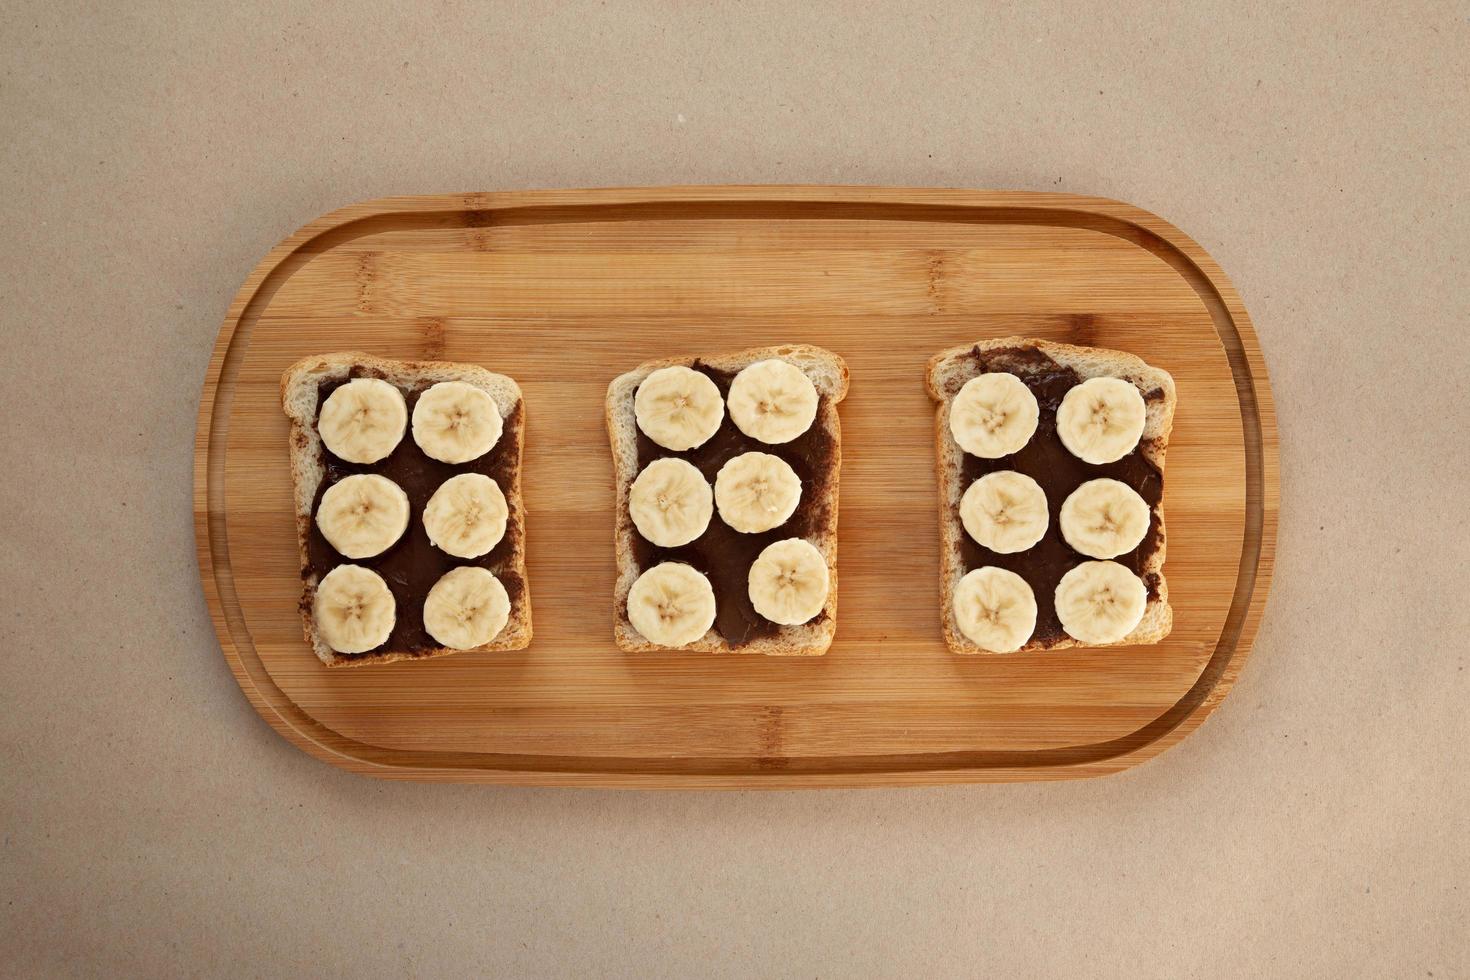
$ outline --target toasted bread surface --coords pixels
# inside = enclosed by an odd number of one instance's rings
[[[303,584],[300,606],[306,638],[320,660],[329,667],[359,666],[413,659],[428,659],[458,653],[523,649],[532,639],[531,599],[525,564],[525,513],[520,476],[525,430],[523,397],[515,380],[476,365],[454,362],[389,360],[357,351],[316,355],[297,361],[281,377],[282,406],[291,423],[288,441]],[[512,477],[500,485],[509,509],[506,536],[514,536],[512,552],[491,570],[504,580],[514,577],[520,587],[513,596],[509,621],[491,643],[471,651],[440,647],[405,650],[387,648],[350,656],[333,651],[320,636],[312,611],[318,575],[308,570],[308,541],[312,528],[312,509],[327,470],[324,447],[316,428],[320,385],[353,377],[377,377],[409,394],[443,381],[460,381],[484,390],[495,402],[505,426],[496,448],[513,446]],[[410,516],[410,522],[422,521],[421,503]],[[402,439],[412,442],[412,432],[407,430]],[[372,567],[372,559],[354,562]]]
[[[1007,370],[1022,376],[1034,368],[1030,356],[1036,352],[1085,379],[1110,376],[1134,383],[1145,396],[1146,422],[1137,452],[1162,474],[1177,398],[1173,377],[1130,353],[1019,337],[1008,337],[949,348],[931,357],[926,373],[926,388],[936,404],[935,427],[941,562],[941,615],[946,644],[955,653],[990,654],[959,631],[954,612],[954,590],[968,569],[964,566],[961,547],[965,532],[959,517],[959,506],[966,487],[963,472],[965,454],[949,430],[950,403],[963,385],[982,371],[982,360],[993,370]],[[1045,643],[1034,638],[1015,653],[1076,647],[1150,644],[1160,642],[1172,629],[1172,614],[1163,567],[1167,550],[1162,502],[1154,510],[1157,527],[1156,548],[1143,563],[1139,573],[1156,583],[1139,624],[1126,637],[1114,644],[1089,644],[1066,635]],[[1089,559],[1078,554],[1078,564]]]
[[[650,373],[664,367],[701,365],[719,373],[733,374],[758,361],[776,357],[797,366],[811,379],[819,395],[819,407],[813,426],[823,428],[833,448],[829,458],[830,478],[824,481],[826,491],[819,500],[802,502],[815,506],[822,519],[814,534],[806,537],[822,554],[828,566],[829,591],[823,611],[811,621],[802,625],[777,627],[773,633],[733,646],[713,627],[700,639],[676,649],[693,652],[762,654],[780,656],[808,656],[824,654],[835,636],[838,587],[837,567],[838,481],[841,459],[840,423],[836,406],[846,396],[849,382],[848,368],[842,358],[820,347],[790,344],[725,353],[693,355],[649,361],[611,381],[606,395],[606,420],[614,465],[616,578],[614,590],[614,635],[617,645],[626,652],[645,652],[671,649],[650,642],[633,627],[627,616],[627,594],[642,571],[635,557],[635,529],[628,510],[628,493],[639,471],[638,433],[633,402],[639,385]],[[780,455],[780,445],[762,449]]]

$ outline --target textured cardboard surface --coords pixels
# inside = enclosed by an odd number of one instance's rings
[[[0,958],[11,975],[857,975],[1462,976],[1470,972],[1466,744],[1470,742],[1470,534],[1459,510],[1470,475],[1467,393],[1467,15],[1462,4],[1251,6],[1113,7],[1098,20],[1060,9],[814,4],[44,4],[22,0],[0,12],[0,307],[1,417],[7,451],[0,503]],[[281,237],[324,210],[379,194],[682,182],[832,182],[1058,189],[1122,198],[1173,220],[1214,254],[1246,299],[1271,370],[1281,429],[1283,507],[1274,590],[1254,656],[1229,699],[1195,736],[1145,767],[1105,781],[907,791],[709,794],[546,791],[377,783],[316,763],[273,734],[246,704],[220,657],[198,588],[190,511],[191,442],[200,379],[225,305],[254,263]]]

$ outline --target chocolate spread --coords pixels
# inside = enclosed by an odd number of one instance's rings
[[[821,423],[827,398],[820,395],[816,421],[800,436],[786,444],[770,445],[745,435],[733,424],[727,411],[716,434],[692,451],[676,452],[658,445],[641,431],[637,432],[638,472],[658,458],[673,457],[685,460],[698,468],[712,486],[723,463],[746,452],[761,452],[777,456],[789,464],[802,483],[801,498],[792,516],[779,527],[760,533],[741,533],[727,526],[715,511],[705,532],[692,543],[675,548],[659,548],[640,536],[626,513],[621,517],[632,532],[634,560],[640,573],[664,561],[684,562],[708,576],[718,606],[714,627],[732,648],[775,633],[779,627],[756,612],[748,594],[748,569],[767,545],[792,537],[810,538],[824,533],[828,523],[828,498],[837,477],[834,465],[835,448],[833,436]],[[696,360],[690,367],[712,379],[724,399],[736,373],[717,370]],[[820,623],[827,615],[825,610],[811,621]]]
[[[1101,478],[1115,479],[1134,489],[1150,507],[1150,528],[1137,549],[1113,559],[1138,574],[1159,548],[1161,520],[1159,507],[1163,489],[1162,473],[1143,456],[1144,442],[1118,461],[1099,465],[1089,464],[1074,456],[1061,442],[1056,430],[1056,411],[1067,391],[1084,380],[1074,369],[1060,365],[1041,351],[1021,347],[982,351],[977,348],[968,355],[976,365],[975,373],[1006,372],[1017,375],[1035,395],[1040,409],[1037,430],[1029,442],[1017,453],[994,460],[963,454],[961,493],[979,478],[993,471],[1013,470],[1031,477],[1044,489],[1048,501],[1049,525],[1042,539],[1031,548],[1015,554],[999,554],[986,549],[961,530],[960,553],[963,573],[988,564],[1016,572],[1032,587],[1037,605],[1037,621],[1032,640],[1046,648],[1066,637],[1055,610],[1055,589],[1063,574],[1089,558],[1073,550],[1061,536],[1060,509],[1069,494],[1084,482]],[[1152,571],[1143,577],[1150,601],[1157,597],[1159,578]],[[1163,398],[1161,389],[1144,392],[1146,402]],[[954,379],[952,397],[966,379]],[[957,505],[952,520],[960,523]]]
[[[365,656],[386,649],[418,653],[442,646],[424,629],[422,613],[426,595],[440,577],[453,568],[468,565],[484,567],[496,575],[505,588],[514,609],[525,586],[511,559],[516,554],[523,531],[523,516],[510,493],[520,455],[521,405],[516,406],[495,446],[481,457],[463,464],[446,464],[423,453],[408,430],[390,456],[373,464],[355,464],[339,459],[323,446],[322,456],[325,472],[313,501],[303,574],[321,577],[337,565],[349,563],[368,568],[380,574],[396,599],[396,622],[385,644],[363,654],[338,654],[345,657]],[[313,518],[325,490],[345,476],[364,473],[385,476],[404,490],[410,502],[409,526],[397,542],[379,555],[361,559],[346,559],[330,546]],[[510,510],[503,539],[488,553],[476,559],[459,559],[431,545],[422,522],[423,509],[432,495],[445,480],[462,473],[481,473],[494,479],[506,495]],[[346,377],[318,383],[318,414],[329,394],[352,378],[382,376],[380,372],[355,368]],[[410,419],[417,400],[429,383],[403,389]]]

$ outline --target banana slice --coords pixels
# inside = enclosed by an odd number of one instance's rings
[[[349,462],[364,464],[377,462],[388,456],[402,439],[409,418],[403,394],[394,386],[380,379],[359,378],[351,380],[335,389],[322,404],[318,419],[318,431],[326,448],[339,458]]]
[[[629,494],[629,513],[640,535],[656,546],[670,548],[690,543],[702,535],[708,526],[713,512],[713,495],[710,485],[698,469],[686,461],[674,458],[663,458],[650,463],[635,479]]]
[[[1016,452],[1025,446],[1036,430],[1039,417],[1039,406],[1033,393],[1016,375],[1005,373],[980,374],[966,383],[951,403],[949,423],[952,435],[961,448],[975,456],[988,459],[1000,458]]]
[[[503,420],[495,400],[484,390],[460,381],[449,381],[434,384],[420,396],[414,408],[412,425],[414,440],[428,456],[443,462],[455,464],[467,462],[483,455],[495,446],[502,434]]]
[[[1149,506],[1138,493],[1122,482],[1111,479],[1095,479],[1082,484],[1067,497],[1060,510],[1059,521],[1062,536],[1071,547],[1082,554],[1099,559],[1110,559],[1134,550],[1146,536],[1150,523]]]
[[[714,496],[722,520],[733,529],[747,533],[763,532],[780,526],[793,514],[800,500],[802,490],[800,480],[790,465],[778,457],[767,453],[749,452],[732,458],[722,466],[716,477]]]
[[[686,367],[673,366],[655,370],[640,384],[634,399],[635,419],[640,430],[657,444],[673,451],[684,451],[705,443],[719,428],[724,412],[724,403],[714,382],[705,375]]]
[[[490,477],[476,473],[465,473],[450,478],[439,486],[424,508],[422,520],[430,542],[448,554],[465,559],[477,558],[490,552],[500,541],[505,533],[508,517],[508,504],[497,483]]]
[[[964,575],[955,588],[953,603],[956,620],[961,632],[983,649],[997,653],[1013,652],[1025,644],[1034,632],[1037,615],[1037,605],[1033,591],[1023,578],[1015,573],[995,566],[983,566]]]
[[[808,621],[821,612],[825,605],[829,589],[829,575],[826,560],[815,546],[800,538],[790,538],[767,545],[752,565],[748,574],[748,595],[756,611],[766,619],[781,625],[798,625]]]
[[[510,601],[503,584],[487,569],[471,566],[463,566],[451,570],[442,576],[430,590],[424,602],[423,619],[425,628],[434,639],[445,647],[461,650],[477,648],[489,643],[501,632],[509,619]]]
[[[803,371],[788,362],[776,359],[768,359],[752,363],[737,374],[731,384],[727,398],[731,421],[746,435],[768,444],[782,444],[792,441],[809,429],[815,418],[818,405],[818,394],[812,381]]]
[[[628,597],[628,617],[632,626],[650,642],[662,646],[676,647],[685,645],[703,637],[713,624],[716,613],[715,597],[709,580],[689,565],[675,562],[664,562],[642,573],[631,588]]]
[[[370,569],[345,563],[332,569],[317,584],[313,607],[313,614],[320,637],[332,649],[341,653],[365,653],[386,643],[395,624],[396,614],[395,599],[382,578]]]
[[[1075,456],[1088,463],[1101,464],[1116,461],[1131,452],[1139,443],[1146,421],[1146,405],[1136,385],[1118,378],[1100,377],[1087,380],[1069,390],[1057,409],[1057,433],[1064,446]]]
[[[408,526],[410,507],[407,495],[396,483],[379,475],[359,474],[345,477],[324,491],[316,513],[316,523],[329,544],[346,558],[366,558],[380,554],[396,542]]]
[[[1048,502],[1044,491],[1034,479],[1018,472],[1006,470],[989,473],[972,483],[961,499],[960,516],[965,529],[974,540],[989,550],[1001,554],[1017,553],[1031,548],[1043,537],[1049,525]]]
[[[1058,617],[1067,634],[1086,643],[1112,643],[1123,639],[1137,626],[1146,608],[1147,593],[1143,581],[1126,567],[1114,561],[1087,561],[1068,571],[1061,579],[1055,591],[1055,605]]]

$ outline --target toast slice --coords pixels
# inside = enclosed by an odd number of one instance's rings
[[[614,538],[616,566],[614,597],[614,637],[624,652],[667,650],[795,656],[819,656],[828,650],[836,630],[838,485],[841,457],[841,435],[837,406],[848,392],[849,376],[844,359],[826,350],[808,345],[782,345],[735,352],[649,361],[611,381],[606,395],[606,419],[614,466],[616,505]],[[652,372],[663,367],[686,366],[710,376],[724,399],[734,376],[751,363],[777,357],[804,371],[820,397],[815,419],[804,435],[786,445],[768,445],[747,437],[725,415],[716,434],[696,449],[678,454],[657,445],[639,431],[634,414],[634,399],[639,386]],[[770,453],[786,459],[802,478],[802,495],[796,511],[780,528],[757,534],[742,535],[725,526],[716,512],[705,534],[689,545],[672,549],[655,548],[638,534],[629,512],[629,489],[642,468],[655,458],[676,457],[695,463],[711,484],[724,461],[749,450]],[[705,567],[715,592],[717,613],[714,625],[698,640],[677,648],[661,647],[642,636],[628,620],[628,592],[645,568],[666,560],[681,561]],[[811,542],[826,559],[830,586],[823,610],[808,622],[793,626],[776,625],[754,612],[745,585],[750,562],[765,544],[795,536]],[[711,558],[724,567],[710,568]]]
[[[525,649],[532,637],[531,605],[525,562],[525,514],[520,475],[525,430],[523,397],[515,380],[475,365],[448,362],[387,360],[357,351],[310,356],[290,366],[281,377],[282,406],[290,421],[289,450],[303,587],[299,605],[307,642],[327,667],[361,666],[471,652]],[[325,449],[316,426],[320,405],[339,384],[358,377],[378,378],[396,386],[405,395],[410,415],[419,394],[437,382],[461,381],[489,393],[501,414],[504,428],[498,442],[483,456],[462,464],[448,464],[428,457],[415,442],[410,426],[390,456],[372,465],[343,462]],[[376,473],[392,479],[409,495],[409,526],[398,541],[379,556],[347,560],[330,547],[312,519],[322,494],[334,481],[355,473]],[[317,583],[332,567],[349,562],[376,570],[388,584],[397,605],[393,632],[385,645],[362,654],[344,654],[331,649],[320,635],[312,612]],[[465,564],[487,568],[500,580],[512,602],[508,622],[490,643],[471,651],[443,647],[423,628],[422,611],[425,596],[442,574]],[[440,483],[456,474],[481,472],[497,481],[509,510],[504,536],[492,551],[477,559],[455,558],[430,544],[422,520],[424,505]]]
[[[974,567],[993,563],[1020,573],[1034,588],[1038,609],[1036,630],[1017,653],[1075,647],[1154,644],[1171,632],[1172,616],[1164,570],[1166,543],[1162,496],[1165,456],[1177,400],[1172,376],[1129,353],[1011,336],[952,348],[937,353],[927,365],[926,386],[936,405],[935,425],[941,547],[941,615],[946,643],[954,653],[989,654],[959,630],[954,611],[954,592],[960,579]],[[1117,557],[1143,579],[1148,597],[1142,620],[1124,639],[1112,644],[1090,644],[1066,635],[1055,615],[1055,578],[1089,558],[1071,550],[1060,535],[1058,514],[1065,497],[1083,481],[1108,476],[1134,484],[1129,474],[1150,482],[1146,493],[1159,498],[1151,504],[1151,527],[1136,551]],[[986,461],[966,454],[950,433],[949,416],[951,401],[970,378],[995,370],[1020,376],[1037,397],[1041,415],[1033,440],[1052,441],[1050,472],[1028,472],[1028,464],[1016,462],[1021,454]],[[1136,385],[1144,397],[1147,420],[1138,447],[1118,463],[1090,466],[1067,453],[1056,436],[1055,417],[1060,398],[1074,385],[1094,377],[1116,377]],[[985,472],[1015,468],[1047,487],[1050,524],[1041,541],[1023,553],[1000,555],[987,551],[968,537],[958,514],[962,496],[970,484]]]

